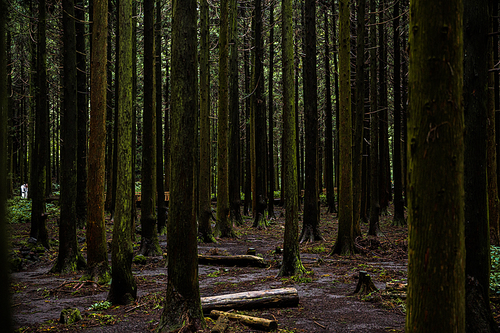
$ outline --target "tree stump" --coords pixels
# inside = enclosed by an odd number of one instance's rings
[[[374,284],[371,279],[371,276],[365,271],[360,271],[359,274],[359,278],[357,286],[354,292],[354,294],[362,294],[362,295],[371,293],[371,292],[379,290],[378,289]]]

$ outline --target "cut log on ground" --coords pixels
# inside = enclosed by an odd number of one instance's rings
[[[204,313],[209,313],[213,310],[244,309],[252,309],[270,307],[290,307],[297,306],[299,302],[299,298],[297,290],[294,288],[280,288],[261,291],[253,291],[206,297],[202,297],[201,300],[202,308]]]
[[[209,314],[213,317],[220,317],[218,318],[226,317],[233,320],[238,320],[242,323],[246,325],[260,330],[271,331],[277,329],[278,325],[276,320],[271,320],[263,318],[255,317],[244,315],[220,311],[216,310],[212,310]]]
[[[243,266],[260,267],[264,268],[268,266],[267,262],[262,258],[257,256],[251,255],[240,255],[230,256],[208,255],[203,255],[199,254],[198,256],[199,264],[208,264],[228,266]]]
[[[365,271],[360,271],[359,274],[359,278],[357,286],[354,292],[354,294],[368,294],[374,291],[378,290],[374,284],[371,279],[371,276]]]

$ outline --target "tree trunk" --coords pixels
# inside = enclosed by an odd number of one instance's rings
[[[118,46],[120,50],[118,57],[117,79],[120,83],[117,97],[119,101],[118,118],[118,153],[119,158],[117,172],[117,197],[116,214],[113,228],[112,251],[112,279],[108,299],[113,304],[128,304],[137,298],[137,286],[131,270],[133,251],[129,229],[131,225],[131,213],[133,204],[131,191],[132,171],[131,137],[132,131],[132,96],[131,92],[132,82],[132,0],[120,0],[118,20],[119,31],[118,40]]]
[[[110,273],[108,261],[104,211],[105,171],[106,127],[106,98],[107,92],[106,69],[108,22],[108,0],[93,1],[93,10],[91,70],[91,101],[89,148],[93,152],[89,155],[88,168],[89,176],[87,180],[88,194],[88,216],[86,230],[87,252],[87,280],[96,280],[101,283],[107,283],[110,277]]]
[[[0,3],[0,157],[0,189],[6,189],[7,185],[7,166],[5,156],[7,155],[8,111],[8,96],[9,96],[7,84],[7,59],[6,26],[8,21],[7,8],[7,1],[2,0]],[[0,193],[0,300],[0,324],[3,330],[7,332],[13,332],[13,328],[10,284],[9,269],[10,265],[8,257],[9,249],[8,243],[7,220],[7,211],[6,207],[7,195],[7,191],[3,190]]]
[[[340,89],[339,104],[340,108],[339,113],[339,164],[341,168],[339,172],[340,176],[339,189],[339,214],[338,216],[339,224],[337,240],[333,249],[333,253],[337,254],[348,255],[354,253],[353,221],[352,206],[353,202],[352,181],[352,125],[351,102],[350,71],[350,22],[349,18],[350,0],[342,0],[339,4],[339,17],[340,33],[339,42],[340,46],[339,51],[339,63]]]
[[[363,155],[364,133],[365,99],[365,55],[365,14],[366,0],[360,0],[357,5],[357,31],[356,70],[356,108],[353,141],[353,218],[353,237],[361,236],[360,222],[361,216],[362,186]]]
[[[87,200],[88,196],[87,187],[88,132],[87,130],[88,114],[87,82],[86,45],[86,31],[84,22],[85,18],[85,8],[83,0],[76,0],[76,19],[75,21],[76,35],[77,83],[78,136],[77,159],[77,189],[76,210],[78,227],[81,229],[87,224]]]
[[[495,322],[491,313],[489,297],[490,262],[490,231],[488,221],[488,201],[487,172],[487,136],[489,111],[488,106],[488,64],[489,60],[488,45],[489,22],[488,18],[488,0],[464,0],[463,32],[464,52],[463,86],[465,133],[464,142],[465,148],[464,152],[465,226],[465,243],[466,259],[465,263],[466,293],[466,312],[465,316],[466,332],[498,332],[498,326]]]
[[[254,50],[253,61],[252,86],[255,90],[252,96],[253,112],[253,120],[252,124],[254,153],[253,155],[254,167],[253,177],[255,182],[253,195],[254,205],[254,218],[253,227],[267,227],[267,222],[264,214],[267,206],[266,188],[265,183],[266,179],[266,129],[264,90],[263,50],[262,25],[262,0],[255,0],[254,17]]]
[[[306,0],[304,5],[305,19],[305,47],[304,70],[304,106],[305,128],[305,182],[304,203],[303,226],[300,238],[300,242],[309,242],[323,240],[319,230],[319,211],[318,166],[318,121],[317,98],[316,46],[316,0]]]
[[[399,15],[399,9],[400,3],[398,2],[394,4],[393,38],[394,48],[394,127],[393,150],[393,168],[394,190],[394,208],[393,225],[400,226],[405,225],[406,223],[404,216],[403,184],[402,173],[402,155],[401,144],[402,140],[401,129],[401,68],[400,35],[401,33]]]
[[[161,24],[162,20],[161,13],[162,2],[160,0],[156,0],[156,27],[155,36],[156,40],[155,45],[155,67],[156,119],[156,187],[157,209],[157,234],[166,234],[166,208],[164,181],[163,128],[163,124],[162,81],[162,62],[161,58],[162,54],[162,35]]]
[[[187,325],[193,331],[205,328],[205,323],[202,312],[199,291],[197,249],[197,235],[196,214],[194,200],[194,165],[196,142],[195,130],[197,111],[197,99],[192,97],[197,95],[197,48],[196,27],[197,13],[195,0],[183,0],[182,5],[175,0],[173,4],[172,45],[172,97],[171,101],[172,111],[172,140],[170,201],[169,205],[170,209],[167,229],[168,277],[165,304],[159,324],[158,332],[170,332]],[[180,247],[184,251],[177,251]]]
[[[463,51],[462,24],[463,10],[462,1],[441,0],[432,2],[420,1],[410,3],[410,65],[409,82],[411,111],[408,116],[408,210],[409,232],[408,287],[406,332],[465,332],[465,273],[464,218],[464,160],[462,84],[464,55]]]
[[[145,0],[144,6],[144,86],[149,88],[144,90],[143,132],[143,143],[141,185],[141,246],[140,253],[144,255],[153,256],[161,254],[161,250],[159,245],[156,221],[156,200],[157,196],[156,191],[156,183],[157,179],[156,170],[156,120],[156,101],[155,72],[154,13],[154,0]],[[164,195],[162,192],[157,195]]]
[[[47,217],[45,210],[45,198],[47,182],[46,177],[48,170],[48,161],[46,157],[49,147],[47,146],[49,115],[48,116],[46,58],[46,0],[39,1],[39,9],[37,43],[37,71],[36,108],[35,131],[34,153],[31,160],[32,164],[32,174],[30,190],[30,194],[32,198],[31,225],[30,237],[36,238],[38,243],[42,244],[44,247],[49,248],[48,236],[45,222]]]
[[[376,20],[375,15],[370,15],[370,41],[371,45],[370,58],[370,106],[371,110],[370,119],[370,224],[368,234],[369,235],[377,236],[379,232],[380,198],[380,193],[379,168],[380,164],[379,153],[379,116],[378,95],[377,88],[378,84],[377,79],[377,64],[376,60],[377,54],[375,44],[376,46]],[[370,5],[370,10],[373,14],[376,10],[376,0],[371,0]]]
[[[210,243],[215,242],[212,230],[210,219],[212,215],[211,209],[210,186],[211,160],[210,153],[211,146],[210,131],[210,82],[209,59],[209,42],[208,38],[209,34],[209,8],[207,0],[201,0],[200,16],[201,33],[200,40],[200,138],[199,142],[200,148],[200,163],[199,186],[199,228],[198,232],[203,242]]]
[[[274,194],[275,188],[274,155],[274,98],[273,94],[274,78],[274,3],[270,3],[270,21],[269,44],[269,85],[268,91],[269,103],[268,107],[269,111],[268,118],[269,127],[268,144],[268,195],[269,198],[268,203],[268,218],[274,218]]]
[[[86,264],[78,249],[78,245],[76,236],[77,218],[76,210],[77,188],[77,159],[78,134],[77,85],[76,39],[74,15],[74,4],[73,0],[68,0],[63,2],[63,44],[64,98],[63,105],[61,138],[62,140],[61,163],[65,166],[62,170],[61,183],[61,194],[60,203],[61,211],[59,223],[59,246],[58,257],[54,265],[50,272],[67,273],[72,272],[84,268]]]
[[[231,166],[228,170],[228,181],[230,216],[231,223],[234,222],[238,225],[242,225],[243,221],[240,210],[241,203],[240,178],[240,132],[239,109],[238,66],[238,53],[237,14],[237,0],[229,0],[229,39],[228,37],[230,55],[229,58],[229,112],[229,131],[230,139],[228,143],[228,158]]]
[[[296,137],[296,113],[294,81],[294,66],[293,57],[294,53],[292,15],[292,0],[284,0],[282,11],[283,20],[282,27],[282,38],[283,46],[282,50],[283,84],[283,157],[285,200],[285,226],[284,243],[283,262],[278,275],[281,276],[290,276],[303,273],[305,269],[302,264],[300,258],[300,252],[298,240],[298,197],[296,148],[297,150]]]

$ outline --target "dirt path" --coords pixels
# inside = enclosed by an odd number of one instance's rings
[[[245,314],[277,320],[279,332],[404,332],[404,309],[401,298],[384,296],[379,292],[364,298],[352,294],[356,286],[358,271],[363,270],[369,272],[378,288],[385,289],[386,282],[406,280],[406,229],[383,226],[384,235],[376,239],[358,239],[358,244],[363,253],[349,258],[329,255],[336,232],[336,217],[323,213],[321,225],[325,241],[301,245],[301,259],[311,274],[300,277],[277,278],[281,256],[274,250],[282,245],[284,222],[280,217],[266,230],[252,229],[250,217],[244,227],[236,228],[238,239],[220,239],[217,244],[199,244],[199,254],[245,254],[250,246],[271,265],[267,268],[199,266],[200,290],[202,297],[245,291],[292,287],[298,290],[300,301],[298,307],[286,308],[276,308],[244,311]],[[108,286],[79,283],[80,274],[56,275],[47,273],[55,257],[54,249],[40,256],[38,261],[25,261],[22,272],[12,273],[13,304],[16,327],[22,332],[50,331],[55,332],[149,332],[154,331],[160,318],[167,280],[167,272],[164,257],[148,258],[147,264],[140,266],[134,264],[133,269],[137,281],[139,298],[135,304],[123,307],[113,307],[100,311],[89,311],[89,307],[106,299]],[[67,307],[79,308],[84,318],[72,326],[57,323],[61,310]],[[19,248],[25,244],[26,226],[20,225],[14,231],[14,253],[19,253]],[[258,332],[236,322],[232,322],[229,332]],[[165,236],[160,236],[161,246],[166,249]],[[208,327],[213,326],[213,321],[208,320]]]

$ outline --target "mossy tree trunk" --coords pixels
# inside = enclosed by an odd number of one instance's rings
[[[364,134],[365,100],[365,20],[366,0],[360,0],[357,4],[357,37],[356,41],[357,45],[356,56],[356,89],[355,93],[356,99],[356,106],[353,139],[353,228],[353,233],[354,237],[361,236],[360,222],[361,216],[361,209],[363,182],[362,184],[363,156]]]
[[[87,181],[88,193],[88,216],[86,230],[87,252],[87,270],[88,280],[96,280],[103,283],[108,282],[110,273],[108,261],[104,211],[105,171],[106,125],[106,106],[107,84],[106,72],[108,21],[108,0],[93,0],[93,10],[91,70],[91,98],[89,148],[93,154],[89,154],[88,169],[89,176]]]
[[[228,65],[229,57],[228,28],[229,30],[229,0],[222,0],[220,4],[221,10],[219,40],[219,99],[217,131],[217,219],[216,228],[221,237],[233,237],[234,234],[232,226],[232,222],[229,218],[229,188],[228,157],[229,143],[228,139],[229,131],[229,78],[229,69]]]
[[[463,84],[465,132],[464,146],[465,220],[465,248],[466,252],[465,273],[466,312],[465,316],[466,332],[498,332],[498,326],[493,318],[490,307],[489,294],[490,264],[490,232],[488,219],[487,154],[487,133],[489,116],[488,103],[489,94],[488,87],[488,66],[489,62],[488,43],[489,23],[488,0],[464,0],[463,32],[464,54]]]
[[[402,169],[402,150],[401,146],[402,138],[401,115],[401,62],[400,39],[401,29],[400,25],[399,12],[400,2],[395,2],[393,9],[393,15],[394,19],[393,24],[394,63],[394,70],[393,74],[394,78],[394,127],[393,150],[393,168],[394,190],[394,197],[393,201],[394,205],[394,209],[393,224],[399,226],[405,225],[406,223],[404,216],[403,182]]]
[[[7,136],[8,130],[7,126],[8,122],[8,92],[7,81],[6,26],[8,21],[7,8],[7,0],[1,0],[0,3],[0,158],[0,188],[5,190],[0,191],[0,301],[0,325],[5,332],[12,332],[13,330],[10,284],[8,252],[8,234],[6,228],[8,222],[6,217],[7,215],[6,203],[7,199],[7,168]]]
[[[157,207],[157,230],[158,234],[166,234],[166,208],[164,181],[164,165],[163,132],[163,123],[162,82],[162,33],[161,24],[162,20],[161,16],[162,0],[156,0],[156,11],[155,34],[155,75],[156,121],[156,183]]]
[[[268,134],[268,166],[267,168],[268,176],[268,218],[274,218],[274,200],[275,182],[274,159],[274,98],[273,94],[274,80],[274,24],[274,9],[275,5],[272,1],[269,6],[269,18],[270,22],[269,41],[269,68],[268,91],[268,121],[269,127]]]
[[[409,229],[408,290],[407,301],[406,332],[465,332],[465,261],[464,222],[464,124],[462,88],[463,76],[463,35],[462,30],[463,2],[454,0],[416,1],[410,3],[410,51],[408,135],[408,215]]]
[[[303,226],[300,238],[300,242],[312,242],[322,240],[321,234],[319,230],[319,210],[318,165],[318,138],[317,81],[316,36],[316,0],[306,0],[304,5],[305,25],[305,34],[304,83],[305,153],[305,182],[304,203]]]
[[[46,0],[41,0],[38,4],[38,8],[37,57],[37,72],[36,77],[37,81],[36,96],[35,137],[33,156],[31,158],[32,166],[30,190],[30,194],[32,199],[31,226],[30,237],[36,238],[38,242],[48,249],[49,247],[48,236],[45,222],[47,217],[45,210],[46,185],[47,187],[46,175],[48,171],[48,161],[46,157],[48,149],[47,143],[49,134],[48,129],[49,118],[48,109],[48,103],[46,63]]]
[[[495,107],[495,77],[499,77],[496,72],[488,71],[488,100],[487,109],[488,113],[487,130],[487,175],[488,201],[490,238],[494,245],[500,245],[500,203],[498,191],[497,156],[497,148],[496,137],[498,132],[496,132],[496,123],[495,114],[497,109]],[[493,47],[495,46],[498,53],[498,37],[494,38],[491,35],[488,39],[488,69],[490,70],[495,67]],[[489,1],[490,21],[489,31],[492,34],[498,30],[493,30],[493,21],[497,21],[495,29],[498,29],[498,19],[494,13],[493,3],[498,4],[496,1]],[[496,11],[498,14],[498,6]]]
[[[155,66],[154,19],[155,15],[154,6],[155,0],[145,0],[144,5],[144,86],[148,87],[144,92],[143,131],[143,143],[141,183],[141,246],[140,253],[149,256],[153,256],[161,254],[161,250],[158,241],[156,207],[157,196],[156,191],[156,183],[157,179],[156,170],[156,122],[161,120],[156,118],[156,95]]]
[[[334,177],[333,150],[333,112],[332,103],[330,58],[334,56],[330,52],[330,26],[328,18],[330,14],[329,11],[333,6],[330,4],[325,4],[324,9],[324,24],[325,42],[324,46],[325,50],[324,62],[326,94],[325,96],[326,100],[325,111],[325,177],[327,196],[328,213],[332,213],[336,211],[335,204]]]
[[[195,331],[205,327],[200,298],[198,275],[197,232],[196,214],[194,200],[194,165],[196,142],[195,129],[197,113],[197,99],[192,97],[197,95],[197,2],[193,0],[183,0],[182,3],[174,0],[173,4],[172,45],[172,96],[171,100],[172,112],[172,139],[170,203],[170,211],[167,229],[168,277],[165,304],[159,324],[158,332],[170,332],[175,331],[185,326],[186,331]]]
[[[229,29],[228,38],[230,55],[229,56],[229,131],[230,139],[228,143],[228,158],[231,166],[228,170],[228,185],[229,195],[230,217],[231,222],[234,222],[239,225],[243,224],[241,213],[240,168],[240,132],[239,109],[238,67],[238,47],[237,4],[237,0],[229,0]]]
[[[133,251],[130,235],[132,205],[133,205],[131,188],[132,174],[132,149],[131,145],[132,139],[132,80],[132,0],[121,0],[118,9],[118,24],[119,28],[118,43],[119,50],[118,57],[117,79],[120,83],[117,97],[119,101],[118,120],[119,124],[117,135],[118,142],[117,189],[117,202],[113,230],[112,249],[112,280],[107,300],[114,304],[128,304],[137,298],[137,286],[131,270]]]
[[[199,145],[200,153],[199,196],[199,228],[198,232],[203,242],[215,242],[210,221],[212,214],[211,209],[210,186],[210,174],[211,170],[210,145],[210,82],[209,59],[209,8],[207,0],[202,0],[200,7],[200,136]]]
[[[253,132],[252,140],[253,150],[253,162],[254,164],[252,176],[254,180],[254,189],[253,193],[254,207],[254,218],[253,227],[267,227],[267,221],[265,215],[265,208],[267,207],[266,186],[266,125],[264,91],[263,49],[262,26],[262,0],[255,0],[254,15],[254,46],[252,80],[252,86],[254,89],[252,96],[253,119],[251,129]]]
[[[292,0],[283,0],[282,5],[282,34],[283,46],[282,50],[283,76],[283,125],[284,163],[285,209],[285,227],[284,244],[283,263],[278,274],[280,276],[289,276],[306,272],[300,260],[300,252],[298,238],[298,199],[296,145],[295,106],[294,70],[293,49]]]
[[[368,235],[378,236],[379,231],[380,199],[379,162],[379,117],[378,94],[377,68],[376,29],[376,17],[373,13],[370,17],[370,42],[371,46],[370,55],[370,137],[370,221]],[[376,8],[376,0],[370,0],[370,11],[375,14]]]
[[[88,117],[87,79],[86,48],[86,31],[84,21],[86,12],[83,0],[77,0],[75,17],[76,39],[77,79],[77,94],[78,126],[77,171],[77,197],[76,204],[78,227],[83,228],[87,222],[87,196],[88,198],[87,185],[88,133],[87,127]]]
[[[332,252],[336,254],[348,255],[354,253],[353,220],[352,206],[353,204],[352,179],[352,125],[351,102],[350,71],[350,0],[342,0],[339,4],[339,23],[340,27],[339,34],[339,74],[340,78],[339,83],[339,119],[339,163],[340,167],[339,174],[339,212],[338,216],[339,224],[337,239]]]
[[[61,124],[61,137],[62,141],[61,160],[62,167],[60,206],[61,210],[59,224],[59,248],[57,260],[51,270],[52,272],[65,273],[72,272],[84,268],[86,264],[79,250],[76,236],[77,218],[76,202],[77,198],[77,156],[78,136],[77,83],[76,41],[74,0],[67,0],[62,3],[63,9],[62,23],[63,29],[63,65],[64,83],[63,108]]]

